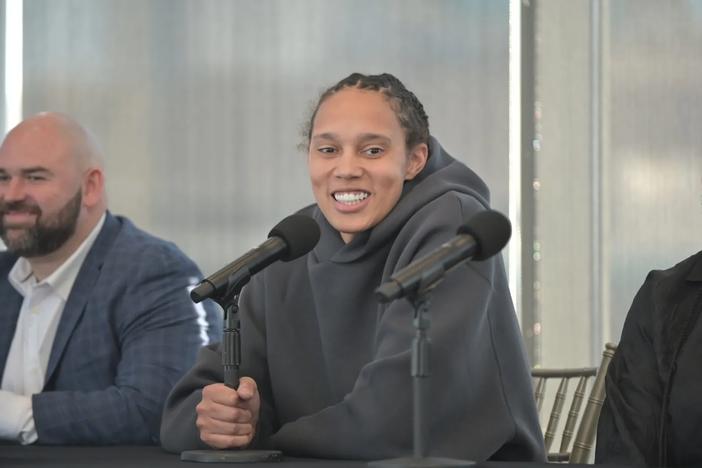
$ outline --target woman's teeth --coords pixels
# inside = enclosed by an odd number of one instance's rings
[[[364,192],[335,192],[333,195],[334,199],[338,202],[346,204],[354,204],[359,203],[368,197],[370,193]]]

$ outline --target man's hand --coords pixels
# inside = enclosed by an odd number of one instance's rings
[[[209,385],[203,388],[202,399],[196,408],[197,415],[196,424],[200,432],[200,437],[206,444],[219,449],[246,447],[254,437],[260,409],[260,399],[256,383],[252,378],[242,376],[237,391],[220,383]]]

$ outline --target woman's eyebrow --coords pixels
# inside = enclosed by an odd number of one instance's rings
[[[364,133],[359,135],[356,139],[359,142],[365,142],[373,140],[375,141],[379,140],[387,144],[388,144],[392,141],[391,138],[385,135],[372,133]]]
[[[338,136],[336,134],[329,132],[325,133],[317,134],[312,135],[311,139],[314,140],[319,139],[334,140],[338,140]]]

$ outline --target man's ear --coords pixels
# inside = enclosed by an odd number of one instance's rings
[[[86,173],[84,177],[82,190],[83,190],[82,196],[84,205],[88,207],[92,207],[98,204],[102,200],[104,192],[104,175],[101,169],[97,168],[91,168]]]
[[[420,143],[413,148],[408,155],[408,162],[405,175],[405,180],[413,180],[424,168],[428,159],[428,146],[424,143]]]

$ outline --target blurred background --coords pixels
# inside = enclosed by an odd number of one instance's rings
[[[669,267],[702,248],[702,0],[420,0],[1,0],[3,119],[5,132],[22,118],[46,109],[72,114],[94,132],[105,148],[110,210],[131,217],[140,227],[175,242],[209,274],[263,240],[272,226],[289,213],[312,202],[304,152],[299,150],[301,131],[320,92],[351,72],[394,73],[424,102],[433,133],[450,153],[477,171],[491,187],[493,208],[510,214],[516,233],[504,255],[509,267],[512,291],[532,364],[547,366],[596,365],[606,341],[617,341],[631,300],[650,269]]]

